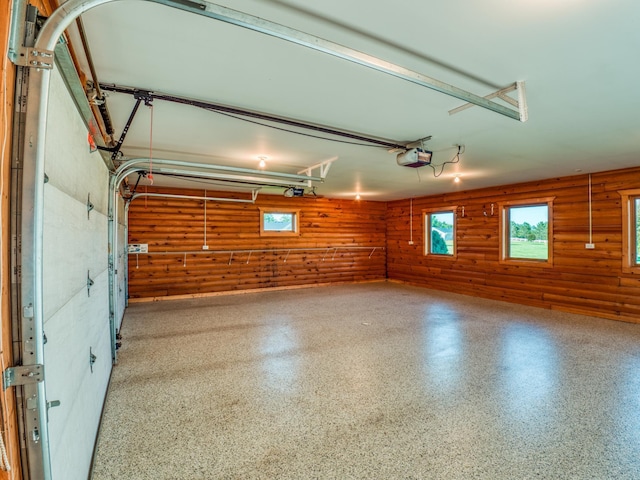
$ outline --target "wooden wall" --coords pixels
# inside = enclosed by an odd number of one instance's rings
[[[410,200],[389,202],[387,213],[387,267],[389,279],[470,295],[633,322],[640,322],[640,277],[622,272],[622,233],[621,200],[617,190],[640,188],[640,168],[592,174],[593,243],[595,250],[584,249],[589,240],[588,193],[588,174],[508,186],[419,198],[413,200],[413,246],[408,245]],[[555,196],[553,211],[553,268],[541,268],[499,264],[499,229],[498,202],[544,197]],[[424,257],[422,209],[457,204],[457,260],[436,259]],[[465,217],[460,216],[462,205],[465,209]],[[494,216],[490,215],[492,202],[494,206]]]
[[[386,228],[385,221],[386,203],[378,202],[309,198],[286,198],[280,195],[260,194],[255,204],[207,201],[207,236],[208,252],[202,250],[204,239],[204,201],[160,198],[138,198],[131,204],[129,216],[129,244],[148,243],[151,255],[129,255],[129,298],[169,296],[273,287],[289,287],[303,285],[386,279],[386,255],[385,246]],[[291,237],[260,237],[260,208],[300,209],[300,235]],[[187,190],[164,190],[171,193],[203,195],[203,191]],[[208,196],[229,196],[229,193],[209,192]],[[332,250],[327,247],[358,247]],[[168,255],[152,255],[159,252],[174,252]],[[149,188],[149,192],[162,191]],[[250,253],[239,250],[255,250]]]

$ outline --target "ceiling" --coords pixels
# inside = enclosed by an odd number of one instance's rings
[[[454,159],[459,144],[465,147],[458,163],[445,165],[439,178],[429,166],[418,169],[397,166],[396,155],[386,148],[347,144],[295,134],[189,106],[154,100],[152,109],[141,106],[121,147],[126,158],[146,156],[184,160],[257,169],[260,156],[267,156],[267,170],[294,173],[319,162],[336,158],[316,193],[331,197],[382,201],[629,167],[640,165],[640,97],[638,93],[640,37],[640,3],[629,0],[451,0],[435,2],[396,0],[391,8],[388,2],[329,0],[311,3],[300,0],[222,0],[222,5],[335,42],[483,96],[518,81],[525,81],[529,120],[522,122],[476,106],[450,116],[449,111],[465,102],[357,64],[237,26],[148,2],[116,2],[90,10],[82,16],[98,81],[231,106],[401,143],[432,136],[424,147],[434,152],[434,166]],[[129,95],[111,92],[106,100],[118,139],[136,101]],[[169,178],[154,176],[157,185],[182,185]],[[84,58],[80,66],[90,75]]]

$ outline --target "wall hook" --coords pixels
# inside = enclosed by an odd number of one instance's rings
[[[89,221],[90,217],[90,212],[95,208],[93,203],[90,200],[90,193],[88,193],[86,208],[87,206],[87,218]]]
[[[90,296],[90,290],[93,285],[94,285],[94,281],[93,281],[90,276],[90,272],[88,269],[87,274],[87,279],[86,283],[87,287],[87,292],[89,298]]]
[[[90,365],[91,373],[93,373],[93,366],[95,363],[97,359],[97,358],[92,352],[92,347],[90,347],[89,363]]]

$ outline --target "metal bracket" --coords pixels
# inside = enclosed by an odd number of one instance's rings
[[[93,203],[90,200],[90,193],[88,193],[87,202],[86,207],[87,205],[87,218],[89,221],[90,217],[90,212],[95,208]]]
[[[303,174],[311,177],[314,170],[319,169],[320,171],[320,177],[322,182],[326,177],[333,162],[339,158],[337,156],[315,165],[309,167],[298,172],[299,176]],[[310,179],[307,183],[308,187],[312,188],[312,183]]]
[[[95,363],[97,359],[97,358],[92,352],[92,348],[90,347],[89,363],[91,371],[92,374],[93,372],[93,366]]]
[[[89,298],[90,296],[90,290],[94,283],[93,278],[92,280],[90,276],[90,272],[88,269],[87,274],[87,283],[86,281],[87,288],[87,292]]]
[[[54,52],[50,50],[38,49],[31,47],[23,47],[18,49],[18,53],[15,59],[14,63],[19,66],[31,67],[40,70],[51,70],[53,67],[53,62]]]
[[[3,373],[3,391],[12,386],[32,384],[42,382],[44,379],[44,372],[43,365],[39,364],[34,365],[20,366],[7,368]]]
[[[502,100],[518,109],[519,115],[519,120],[522,122],[526,122],[528,118],[528,111],[525,93],[525,81],[519,81],[483,97],[485,99],[490,100],[495,98],[499,98]],[[468,108],[475,106],[477,104],[471,103],[466,103],[449,111],[449,114],[452,115]],[[506,94],[513,91],[517,91],[518,96],[518,100],[513,99]]]
[[[144,102],[145,106],[151,106],[153,101],[153,97],[151,92],[142,90],[136,90],[133,95],[135,100],[140,100]]]

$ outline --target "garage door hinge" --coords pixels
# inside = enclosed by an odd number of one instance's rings
[[[38,383],[44,381],[44,372],[43,365],[39,364],[34,365],[20,366],[7,368],[3,373],[3,389],[5,390],[10,387],[14,386]]]
[[[36,68],[39,69],[49,70],[53,68],[53,58],[54,52],[50,50],[38,49],[31,47],[21,47],[19,50],[14,62],[16,65]]]

